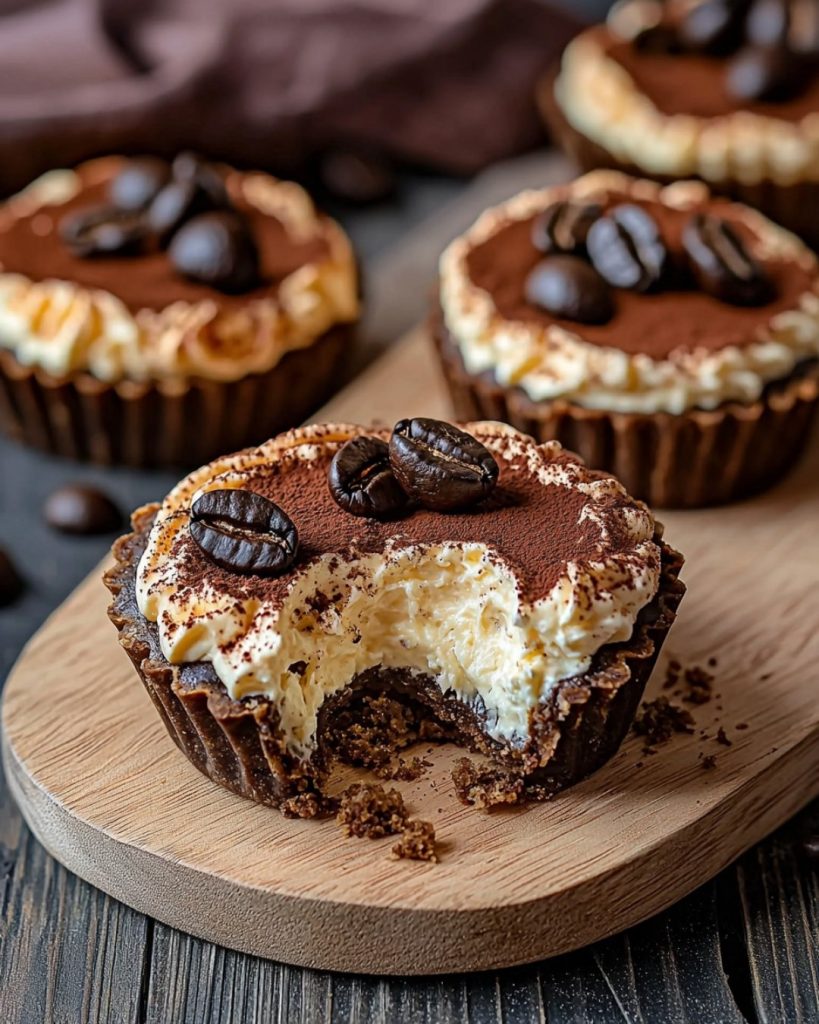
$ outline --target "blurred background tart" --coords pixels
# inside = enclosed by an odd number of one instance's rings
[[[538,102],[553,134],[584,170],[608,166],[666,182],[697,175],[715,189],[756,207],[813,244],[819,243],[819,8],[812,0],[630,0],[614,6],[605,24],[586,29],[566,47],[558,72],[540,82]]]
[[[543,440],[555,438],[595,467],[616,473],[630,492],[659,506],[695,506],[729,501],[765,489],[784,474],[801,452],[815,410],[819,388],[819,273],[815,256],[796,238],[751,209],[711,195],[700,181],[664,186],[611,171],[597,171],[563,186],[525,192],[486,212],[444,251],[440,263],[440,292],[431,325],[459,418],[500,418]]]
[[[48,451],[101,462],[143,466],[194,465],[221,451],[247,446],[305,418],[335,389],[359,312],[358,273],[351,244],[339,225],[318,211],[302,187],[261,173],[236,171],[183,153],[171,163],[153,158],[103,158],[43,176],[0,207],[0,423],[8,434]]]

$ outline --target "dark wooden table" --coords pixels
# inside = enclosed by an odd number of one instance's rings
[[[640,1022],[647,1024],[819,1021],[819,873],[800,853],[798,836],[819,826],[818,804],[671,910],[626,933],[557,960],[493,974],[421,979],[375,979],[302,970],[245,956],[190,937],[132,911],[71,875],[45,853],[23,824],[0,775],[0,1024],[84,1024],[90,1022],[141,1024],[252,1024],[434,1022],[589,1024]],[[104,554],[111,538],[71,539],[53,534],[40,520],[41,502],[53,488],[68,480],[98,481],[127,509],[164,495],[178,474],[99,470],[46,458],[0,440],[0,543],[12,550],[31,585],[22,600],[0,612],[0,680],[4,680],[21,647],[36,628]],[[459,183],[413,176],[406,179],[399,200],[375,211],[342,215],[377,282],[392,239],[461,192]],[[396,293],[384,294],[384,280],[369,327],[370,340],[382,340],[403,323]]]

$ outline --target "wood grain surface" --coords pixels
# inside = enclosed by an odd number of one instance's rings
[[[778,490],[734,508],[666,514],[667,537],[687,555],[688,594],[669,641],[669,652],[688,665],[717,657],[717,695],[710,703],[694,708],[696,730],[647,757],[634,736],[607,767],[549,804],[490,816],[456,803],[448,773],[454,750],[436,750],[429,775],[402,788],[414,813],[434,821],[442,842],[442,861],[436,867],[389,860],[389,843],[345,840],[333,822],[294,822],[219,789],[186,763],[166,735],[105,617],[106,594],[95,572],[34,638],[8,681],[4,703],[4,755],[12,789],[31,827],[50,851],[82,877],[154,918],[231,947],[301,965],[347,971],[411,974],[495,968],[562,953],[635,924],[688,893],[797,811],[819,791],[819,714],[812,675],[819,651],[811,600],[815,580],[819,478],[815,456]],[[320,418],[350,420],[364,410],[388,421],[410,414],[447,415],[448,409],[427,338],[416,331],[340,395]],[[716,754],[717,770],[702,770],[703,754]],[[732,745],[715,740],[722,725]]]

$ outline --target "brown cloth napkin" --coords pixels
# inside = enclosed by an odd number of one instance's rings
[[[173,153],[184,147],[242,164],[294,173],[316,153],[331,145],[365,145],[384,151],[398,159],[456,173],[470,173],[496,159],[530,147],[541,135],[531,96],[534,82],[576,28],[571,17],[548,6],[547,0],[0,0],[0,190],[11,191],[46,169],[110,151]]]

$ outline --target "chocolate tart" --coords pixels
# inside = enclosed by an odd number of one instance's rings
[[[814,42],[800,49],[797,23],[779,38],[756,47],[738,4],[734,27],[721,42],[686,40],[682,23],[695,4],[677,0],[664,4],[636,0],[615,5],[606,24],[586,29],[566,48],[561,67],[549,71],[540,82],[535,96],[542,116],[554,138],[583,171],[606,167],[665,183],[698,176],[713,190],[759,209],[777,223],[798,234],[814,247],[819,246],[819,183],[816,172],[819,143],[819,65]],[[755,75],[761,95],[745,95],[730,84],[736,64],[753,58],[784,70],[785,75]]]
[[[99,463],[138,466],[188,466],[205,461],[219,452],[247,446],[305,419],[338,387],[345,358],[352,345],[359,306],[358,273],[350,242],[336,223],[318,212],[302,188],[263,174],[201,164],[204,172],[221,182],[213,211],[204,200],[172,228],[178,233],[210,216],[234,218],[249,238],[259,265],[252,275],[222,284],[186,272],[173,261],[173,242],[153,232],[149,206],[133,213],[142,234],[139,245],[116,252],[82,252],[70,242],[66,226],[96,210],[112,210],[117,183],[133,164],[123,158],[111,157],[85,163],[72,171],[52,172],[0,206],[0,429],[16,439],[46,451]],[[166,164],[169,188],[177,184]]]
[[[114,545],[115,564],[104,579],[114,598],[109,613],[125,648],[175,744],[202,773],[237,794],[278,808],[301,794],[319,795],[359,716],[366,715],[368,699],[385,694],[404,709],[404,721],[413,723],[413,734],[435,735],[479,753],[523,777],[528,791],[545,797],[593,772],[612,756],[624,738],[685,589],[678,577],[683,559],[662,540],[662,527],[610,480],[583,468],[577,459],[553,444],[536,451],[557,470],[601,487],[603,516],[628,507],[632,513],[650,526],[646,548],[655,573],[653,592],[639,610],[625,639],[600,645],[582,672],[558,681],[529,711],[526,739],[507,740],[493,732],[492,709],[481,699],[465,699],[432,674],[413,668],[376,664],[354,674],[324,699],[318,712],[314,743],[308,755],[295,752],[287,741],[277,697],[261,694],[232,697],[209,660],[171,664],[163,653],[158,624],[142,613],[138,565],[152,565],[151,536],[171,506],[148,506],[135,512],[132,532]],[[514,563],[522,550],[516,511],[504,501],[465,513],[435,514],[416,510],[407,518],[377,524],[373,519],[341,524],[333,576],[323,589],[343,588],[346,539],[358,535],[366,551],[381,550],[386,538],[429,537],[432,529],[439,538],[480,535],[498,537],[496,554]],[[321,553],[318,537],[327,538],[344,515],[319,488],[324,487],[324,456],[311,448],[312,483],[284,487],[292,502],[282,502],[299,525],[308,568]],[[344,439],[355,436],[355,427],[324,427],[295,432],[265,449],[266,456],[309,442],[337,449]],[[239,464],[227,458],[181,485],[168,499],[176,509],[186,508],[192,494]],[[497,454],[504,444],[525,444],[527,453],[534,442],[496,424],[468,424],[465,429],[493,442]],[[226,576],[196,560],[179,570],[195,588],[208,582],[211,594],[226,584]],[[536,549],[525,572],[534,574],[524,586],[539,587],[552,571],[537,564]],[[558,539],[544,559],[572,557]],[[306,605],[324,612],[339,596],[306,601]],[[289,579],[267,583],[275,592],[288,593],[296,583]],[[504,462],[498,488],[515,487]],[[312,668],[303,663],[290,667],[310,680]],[[277,626],[281,631],[301,628],[294,618]],[[179,532],[171,550],[191,546]],[[258,452],[243,453],[250,464],[261,465]],[[269,481],[261,485],[267,494],[281,496]],[[256,582],[246,584],[257,598],[262,592]],[[308,495],[299,510],[292,495]],[[315,520],[307,521],[311,506]]]
[[[554,439],[580,455],[588,465],[616,474],[630,492],[657,507],[697,507],[739,500],[770,487],[788,472],[804,449],[819,400],[819,274],[814,256],[795,238],[744,206],[712,197],[698,181],[665,187],[610,171],[598,171],[567,185],[523,194],[488,212],[442,257],[441,300],[431,314],[430,329],[458,418],[498,418],[543,441]],[[680,239],[691,216],[703,212],[731,223],[774,283],[770,300],[748,308],[702,293],[691,280],[648,292],[613,289],[614,313],[606,323],[590,325],[555,316],[532,304],[524,293],[527,276],[544,257],[531,238],[536,218],[555,201],[597,202],[604,213],[624,202],[641,206],[658,220],[674,265],[685,260]]]

